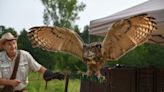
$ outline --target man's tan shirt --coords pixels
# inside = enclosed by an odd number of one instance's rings
[[[27,52],[23,50],[20,50],[20,60],[17,73],[16,79],[20,80],[22,82],[14,89],[16,90],[20,90],[26,87],[28,83],[28,75],[29,69],[30,69],[34,71],[38,71],[41,67],[41,65],[35,61],[35,59]],[[15,55],[15,59],[14,57],[13,61],[8,57],[5,51],[1,51],[3,52],[0,52],[0,78],[10,79],[10,77],[12,73],[13,70],[16,57]]]

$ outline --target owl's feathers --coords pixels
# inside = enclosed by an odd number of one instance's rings
[[[84,44],[80,37],[79,36],[78,34],[73,31],[69,29],[65,28],[53,27],[41,26],[43,27],[34,27],[30,29],[31,31],[30,33],[29,31],[28,37],[29,35],[31,42],[32,40],[33,47],[37,47],[47,50],[52,51],[67,52],[77,56],[81,58],[82,58],[83,54],[83,44]]]
[[[67,52],[79,57],[84,61],[87,62],[88,70],[89,75],[95,71],[96,71],[97,75],[99,75],[99,71],[103,66],[107,60],[116,60],[118,59],[125,54],[139,45],[143,44],[146,41],[150,38],[153,31],[157,29],[155,19],[151,17],[146,14],[142,14],[135,16],[125,19],[115,22],[110,29],[108,29],[107,33],[102,43],[90,44],[89,45],[85,44],[78,34],[71,30],[66,28],[56,27],[50,27],[46,26],[34,27],[29,30],[31,30],[28,35],[34,47],[38,47],[47,50],[52,51]]]
[[[109,29],[103,42],[102,43],[103,55],[109,60],[116,60],[120,58],[120,57],[124,55],[128,52],[133,49],[137,46],[142,44],[146,41],[151,37],[151,33],[155,30],[157,29],[155,19],[153,17],[149,17],[149,16],[145,14],[141,14],[127,19],[121,20],[117,22]]]

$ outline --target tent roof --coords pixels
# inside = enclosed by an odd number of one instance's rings
[[[90,29],[89,33],[93,35],[103,35],[101,36],[105,35],[106,32],[108,28],[112,27],[111,26],[114,22],[119,20],[122,19],[132,16],[143,13],[146,13],[150,15],[151,16],[156,18],[157,26],[158,30],[152,34],[154,35],[149,39],[148,43],[154,43],[164,45],[164,0],[150,0],[148,1],[143,3],[128,9],[122,11],[114,14],[110,16],[109,16],[99,19],[94,20],[90,22]]]

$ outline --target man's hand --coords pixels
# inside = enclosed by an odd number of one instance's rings
[[[9,84],[14,87],[18,86],[21,82],[20,80],[14,79],[15,80],[10,80]]]
[[[65,76],[61,73],[58,72],[54,73],[52,71],[48,70],[46,70],[43,75],[43,77],[45,81],[49,81],[53,79],[56,79],[63,80]]]

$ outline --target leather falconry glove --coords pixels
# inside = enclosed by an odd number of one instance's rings
[[[47,82],[53,79],[64,80],[65,76],[61,73],[57,72],[53,73],[52,71],[48,70],[47,69],[43,75],[43,77],[46,82],[46,87],[44,88],[47,88]]]

